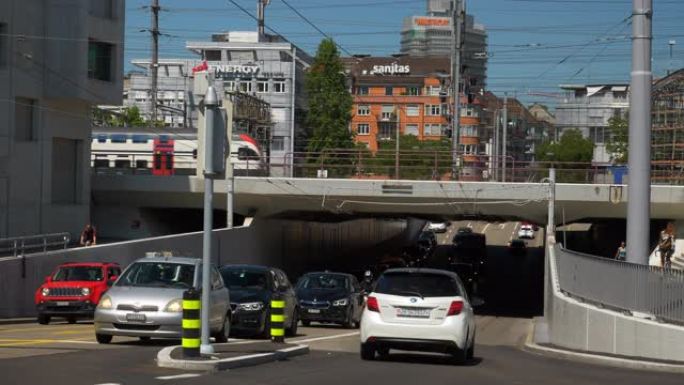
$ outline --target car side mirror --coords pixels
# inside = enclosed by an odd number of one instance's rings
[[[472,296],[471,305],[473,307],[479,307],[484,305],[485,303],[485,302],[482,298],[475,296],[473,298]]]
[[[51,276],[46,276],[44,282],[46,283],[50,283],[52,280]]]

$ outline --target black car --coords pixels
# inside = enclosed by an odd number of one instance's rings
[[[434,232],[425,230],[421,232],[418,238],[417,242],[417,246],[425,250],[430,250],[437,245],[437,241]]]
[[[309,326],[311,322],[332,323],[340,324],[348,328],[359,327],[364,302],[362,290],[356,278],[350,274],[326,272],[314,272],[303,275],[299,280],[296,287],[297,296],[301,309],[301,318],[303,326]]]
[[[299,316],[299,305],[293,288],[284,272],[275,268],[252,265],[228,265],[221,267],[220,272],[225,283],[229,287],[232,313],[231,328],[231,333],[254,335],[265,337],[270,336],[270,302],[276,293],[285,301],[285,321],[284,325],[288,336],[296,335]]]
[[[526,255],[527,251],[527,246],[525,241],[521,239],[514,239],[509,243],[508,248],[510,254],[522,256]]]

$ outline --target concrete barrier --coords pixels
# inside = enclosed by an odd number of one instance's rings
[[[684,327],[676,325],[660,323],[650,319],[644,319],[637,315],[629,315],[588,304],[566,295],[560,290],[556,260],[556,253],[560,250],[555,244],[555,240],[552,235],[548,240],[546,249],[545,308],[545,325],[548,332],[534,336],[537,344],[549,344],[562,348],[585,352],[620,356],[639,359],[675,361],[684,363]]]

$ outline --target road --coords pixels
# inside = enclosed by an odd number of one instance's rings
[[[393,353],[384,361],[361,361],[359,354],[358,331],[333,327],[300,327],[299,337],[289,340],[309,344],[312,350],[309,355],[260,366],[210,374],[158,368],[153,360],[161,348],[178,341],[155,341],[143,343],[133,339],[117,339],[110,345],[95,344],[92,323],[39,325],[33,324],[0,326],[0,371],[3,375],[2,384],[35,384],[68,385],[123,384],[128,385],[164,383],[199,385],[219,383],[233,384],[270,384],[317,385],[385,383],[396,385],[421,383],[516,384],[560,384],[564,385],[603,384],[608,381],[624,384],[656,383],[660,385],[681,384],[681,375],[626,370],[576,363],[540,356],[523,351],[521,347],[530,332],[531,317],[541,314],[543,298],[543,250],[541,234],[537,234],[525,256],[510,256],[505,246],[520,226],[516,223],[489,224],[475,221],[452,223],[452,232],[461,226],[471,225],[474,230],[487,234],[488,250],[487,281],[480,292],[486,303],[477,316],[476,358],[466,366],[455,366],[441,355]],[[453,234],[438,235],[440,243],[448,243]]]

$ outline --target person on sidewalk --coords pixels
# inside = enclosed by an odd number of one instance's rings
[[[96,230],[91,224],[87,224],[81,234],[80,239],[80,245],[86,247],[91,246],[96,244],[97,240]]]
[[[664,230],[661,231],[659,236],[658,249],[660,255],[661,263],[661,267],[665,268],[669,268],[671,263],[671,258],[674,253],[675,245],[675,233],[674,224],[671,222],[669,222]]]
[[[619,261],[625,261],[626,259],[626,245],[624,241],[623,241],[618,248],[615,257],[615,259]]]

